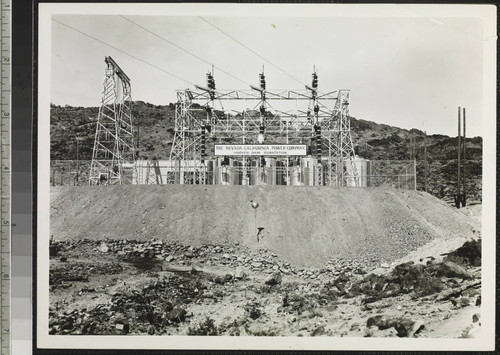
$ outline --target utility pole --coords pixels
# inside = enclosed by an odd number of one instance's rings
[[[461,109],[462,108],[458,107],[458,128],[457,147],[458,151],[457,168],[457,184],[456,189],[455,204],[457,208],[460,208],[461,192],[461,187],[460,189],[461,181],[460,175],[461,169]]]
[[[425,192],[427,192],[427,188],[428,170],[427,151],[427,136],[425,131],[424,134],[424,188]]]
[[[466,126],[465,107],[462,111],[460,107],[458,109],[458,135],[457,140],[458,146],[457,179],[457,189],[455,197],[455,204],[457,208],[466,206],[466,140]],[[461,128],[463,124],[463,135],[462,137]],[[463,111],[463,120],[461,120],[461,114]]]
[[[76,184],[79,185],[79,139],[81,138],[75,135],[76,141],[76,157],[77,162],[76,177]]]
[[[466,115],[465,108],[463,108],[463,187],[462,206],[465,207],[466,205]]]

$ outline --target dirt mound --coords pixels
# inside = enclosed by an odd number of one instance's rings
[[[93,240],[114,239],[149,240],[154,237],[189,245],[213,244],[230,245],[242,245],[253,248],[266,248],[275,252],[283,259],[298,265],[321,267],[331,258],[341,258],[376,263],[393,261],[436,238],[449,239],[472,238],[478,223],[426,193],[388,189],[373,189],[258,186],[196,186],[169,185],[163,186],[150,185],[146,186],[92,186],[51,188],[51,235],[57,240],[88,238]],[[251,206],[250,200],[257,202],[259,207],[255,209]],[[256,234],[260,228],[259,241]]]

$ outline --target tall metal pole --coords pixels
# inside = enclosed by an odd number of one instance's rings
[[[463,195],[462,206],[465,207],[466,205],[466,115],[465,108],[463,108]]]
[[[75,136],[76,137],[77,153],[76,151],[77,158],[77,162],[76,179],[76,184],[79,185],[79,137]]]
[[[427,187],[428,171],[427,152],[427,141],[426,132],[423,133],[425,133],[424,138],[424,172],[425,170],[424,177],[424,189],[426,193],[427,191]]]
[[[460,175],[461,167],[461,111],[459,106],[458,109],[458,147],[457,145],[458,150],[457,171],[457,181],[456,202],[456,207],[458,208],[460,207],[461,191],[460,187],[461,181]]]
[[[416,135],[414,132],[413,137],[413,158],[416,162]]]

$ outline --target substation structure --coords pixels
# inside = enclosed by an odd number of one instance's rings
[[[131,183],[138,176],[136,171],[132,116],[131,109],[132,100],[130,79],[110,56],[104,58],[106,64],[101,102],[97,119],[92,159],[89,175],[89,185],[106,184],[122,184]]]
[[[130,79],[111,57],[105,57],[104,83],[97,120],[92,159],[89,165],[76,163],[76,169],[70,161],[62,165],[51,161],[51,181],[52,185],[78,184],[78,176],[82,175],[81,168],[90,165],[88,181],[90,185],[133,184],[207,184],[240,185],[345,186],[387,186],[416,189],[416,161],[369,161],[356,156],[351,134],[349,115],[349,90],[322,92],[318,91],[318,74],[313,72],[311,85],[306,85],[304,90],[267,90],[264,72],[259,75],[259,86],[251,86],[249,90],[217,90],[212,72],[206,74],[206,85],[177,91],[177,101],[175,115],[175,132],[169,160],[136,160],[131,104],[132,104]]]
[[[208,73],[206,87],[198,86],[193,89],[178,90],[175,117],[175,133],[166,173],[161,174],[163,181],[151,177],[158,171],[158,162],[146,163],[148,172],[139,172],[142,181],[148,183],[269,185],[360,186],[359,166],[355,162],[355,152],[351,135],[349,115],[349,90],[340,90],[323,93],[318,90],[318,74],[313,72],[311,85],[301,91],[285,90],[267,90],[264,72],[259,75],[259,86],[251,86],[250,90],[217,90],[212,73]],[[144,162],[139,163],[139,170],[144,171]]]

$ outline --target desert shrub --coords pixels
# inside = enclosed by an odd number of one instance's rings
[[[207,316],[205,320],[200,324],[194,327],[188,327],[188,335],[203,336],[211,336],[218,335],[219,331],[213,319]]]
[[[258,319],[263,314],[263,310],[262,307],[259,302],[250,302],[246,304],[244,308],[247,313],[248,313],[248,317],[249,317],[254,320]]]

